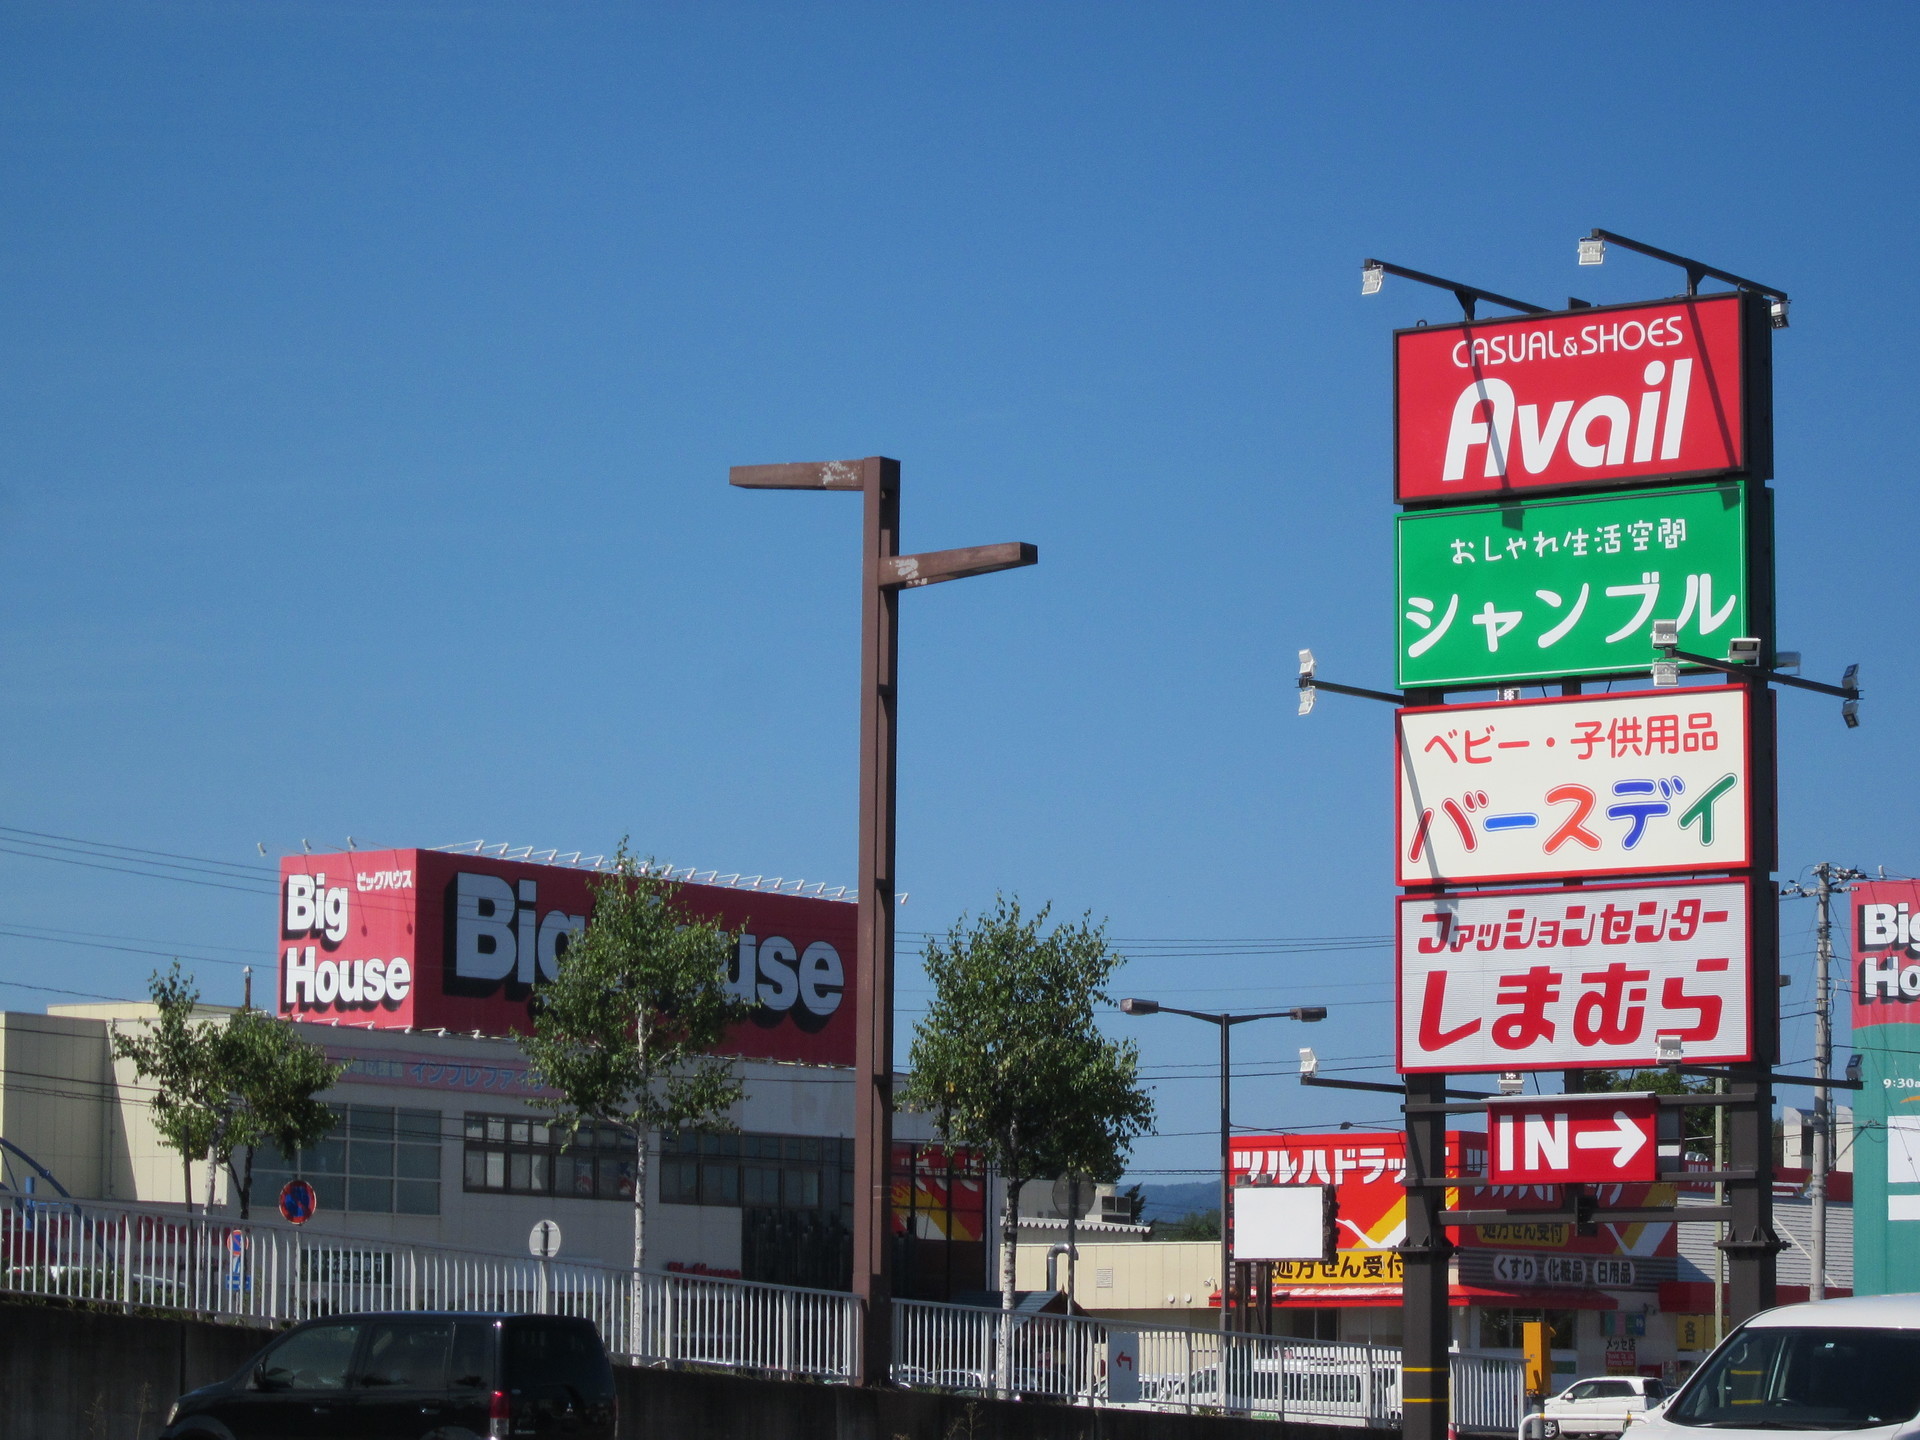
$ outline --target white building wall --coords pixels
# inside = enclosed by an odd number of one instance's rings
[[[628,1265],[632,1249],[632,1206],[621,1200],[471,1191],[464,1187],[464,1116],[469,1112],[538,1118],[553,1110],[525,1080],[525,1061],[512,1039],[302,1024],[300,1032],[354,1067],[321,1098],[333,1104],[438,1110],[440,1121],[440,1214],[428,1215],[324,1211],[313,1223],[318,1230],[392,1240],[441,1243],[519,1254],[535,1221],[551,1218],[561,1224],[565,1257]],[[153,1016],[151,1005],[92,1004],[54,1007],[49,1015],[0,1014],[0,1131],[46,1164],[77,1197],[178,1204],[185,1197],[180,1158],[161,1144],[150,1115],[151,1090],[135,1081],[130,1063],[109,1060],[108,1026],[136,1027]],[[747,1133],[852,1139],[854,1080],[847,1069],[742,1059],[737,1065],[747,1093],[729,1118]],[[742,1267],[742,1210],[734,1206],[661,1204],[659,1142],[655,1136],[648,1168],[648,1262],[655,1269],[672,1263],[736,1272]],[[933,1139],[928,1118],[904,1113],[895,1118],[896,1139]],[[204,1201],[205,1164],[193,1165],[193,1204]],[[223,1176],[216,1189],[216,1207],[236,1211]]]
[[[1775,1197],[1773,1210],[1775,1230],[1788,1245],[1777,1255],[1777,1282],[1782,1285],[1805,1286],[1810,1282],[1813,1227],[1811,1203],[1804,1198]],[[1851,1291],[1853,1279],[1853,1208],[1850,1203],[1828,1202],[1827,1285]],[[1712,1283],[1720,1253],[1714,1248],[1720,1227],[1709,1223],[1678,1225],[1680,1263],[1679,1279]],[[1679,1199],[1682,1206],[1711,1205],[1711,1195],[1683,1193]]]

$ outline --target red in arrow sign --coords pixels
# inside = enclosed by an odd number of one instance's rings
[[[1657,1178],[1657,1098],[1644,1092],[1598,1095],[1517,1097],[1489,1102],[1489,1124],[1492,1142],[1488,1168],[1488,1181],[1498,1184],[1551,1184],[1613,1182],[1651,1182]]]

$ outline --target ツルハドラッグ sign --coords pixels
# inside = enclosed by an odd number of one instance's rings
[[[1748,699],[1743,686],[1731,685],[1408,709],[1398,712],[1397,880],[1401,886],[1730,869],[1758,862],[1749,855]]]
[[[1751,1057],[1750,915],[1745,881],[1708,880],[1637,885],[1402,897],[1398,907],[1399,1071],[1473,1072],[1648,1065],[1655,1062],[1657,1036],[1675,1036],[1688,1063],[1742,1061]]]
[[[1399,600],[1397,678],[1402,687],[1435,687],[1646,670],[1656,657],[1650,635],[1655,620],[1677,620],[1680,649],[1724,655],[1729,638],[1748,635],[1749,504],[1743,485],[1659,489],[1482,507],[1450,507],[1402,513],[1396,521],[1396,570]]]
[[[1633,484],[1664,479],[1737,475],[1763,478],[1770,465],[1770,328],[1755,314],[1759,298],[1725,294],[1398,331],[1395,341],[1396,498],[1403,503],[1474,498],[1519,491]]]

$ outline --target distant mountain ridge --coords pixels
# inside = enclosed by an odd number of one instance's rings
[[[1202,1181],[1189,1183],[1167,1184],[1140,1183],[1140,1191],[1143,1201],[1141,1217],[1143,1223],[1178,1220],[1192,1214],[1217,1210],[1219,1201],[1218,1182]],[[1131,1182],[1123,1180],[1118,1187],[1124,1191],[1130,1187]]]

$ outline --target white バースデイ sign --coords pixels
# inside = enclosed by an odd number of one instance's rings
[[[1742,685],[1405,709],[1398,714],[1397,880],[1409,885],[1728,869],[1750,864],[1747,694]]]
[[[1686,1063],[1743,1061],[1751,1058],[1750,920],[1746,882],[1715,880],[1551,890],[1402,897],[1398,907],[1398,1069],[1403,1072],[1475,1072],[1653,1065],[1659,1035],[1677,1037]]]

